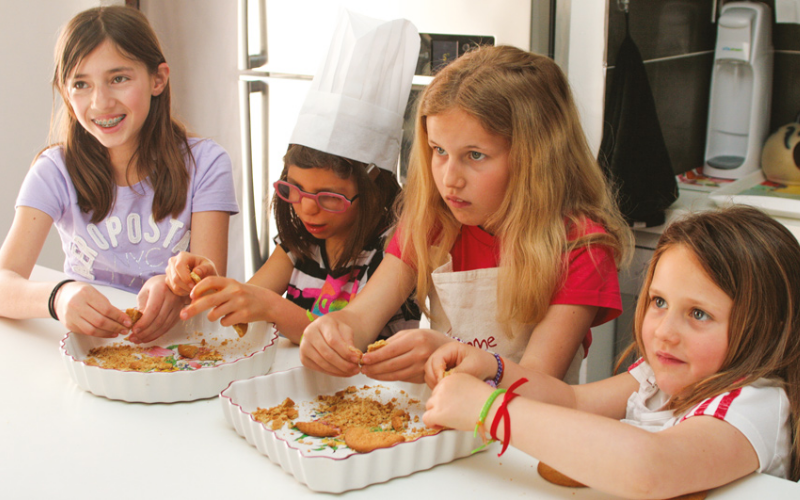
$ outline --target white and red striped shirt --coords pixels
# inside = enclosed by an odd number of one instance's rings
[[[653,371],[647,362],[641,358],[627,370],[640,384],[639,390],[631,395],[627,404],[626,417],[623,422],[652,432],[656,432],[679,424],[689,418],[697,416],[711,416],[727,422],[739,430],[749,441],[758,455],[760,472],[787,479],[790,469],[791,447],[790,411],[789,402],[785,392],[778,382],[767,379],[761,379],[750,385],[705,400],[683,414],[676,414],[672,411],[663,409],[670,397],[658,388]]]

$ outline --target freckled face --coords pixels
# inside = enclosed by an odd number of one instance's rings
[[[429,144],[432,150],[432,174],[439,193],[457,220],[462,224],[482,227],[490,217],[497,212],[506,195],[510,175],[508,162],[509,144],[504,138],[486,131],[477,119],[460,109],[456,108],[436,115],[428,116],[426,121]]]
[[[642,327],[642,337],[647,360],[653,369],[659,388],[671,395],[681,395],[684,388],[718,372],[727,354],[729,323],[733,302],[708,276],[697,261],[694,253],[681,244],[664,251],[658,262],[648,294],[649,301]]]
[[[126,162],[137,148],[141,129],[149,113],[152,96],[160,94],[166,85],[166,79],[149,73],[144,63],[125,57],[111,41],[106,40],[80,62],[67,80],[66,84],[68,101],[79,123],[104,146],[108,148],[113,161],[118,158]],[[162,67],[168,68],[165,62]]]

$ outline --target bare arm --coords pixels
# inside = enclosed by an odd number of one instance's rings
[[[225,276],[227,272],[228,248],[228,233],[230,216],[228,212],[207,211],[192,213],[192,228],[190,246],[192,252],[210,259],[215,265],[218,275]]]
[[[12,225],[0,251],[0,316],[18,319],[49,316],[47,305],[50,293],[56,283],[36,283],[28,280],[38,257],[42,249],[52,223],[51,217],[38,209],[26,207],[18,207]]]
[[[265,299],[268,309],[269,321],[275,324],[277,329],[294,343],[298,345],[304,330],[311,322],[305,309],[283,297],[286,291],[294,269],[294,265],[288,255],[282,247],[277,246],[268,260],[247,283],[266,289]]]
[[[246,284],[240,283],[230,278],[208,277],[202,280],[192,291],[192,303],[183,310],[181,317],[185,319],[211,308],[208,317],[211,322],[220,319],[222,325],[229,326],[239,323],[247,323],[255,321],[267,321],[276,324],[276,328],[294,343],[298,343],[305,327],[310,323],[306,311],[282,296],[288,286],[294,267],[289,257],[281,247],[277,247],[266,263],[262,266]]]
[[[28,207],[18,207],[12,225],[0,251],[0,316],[17,319],[49,317],[48,300],[56,282],[31,282],[29,278],[52,224],[52,218],[40,210]],[[55,307],[60,321],[69,330],[89,335],[111,337],[126,333],[131,321],[125,313],[112,306],[104,296],[90,285],[76,282],[64,285],[55,297]]]
[[[510,444],[548,464],[568,476],[592,487],[628,498],[668,498],[681,494],[717,487],[749,474],[758,468],[757,455],[747,439],[730,424],[712,417],[695,417],[664,431],[653,433],[622,423],[615,419],[519,397],[508,405],[511,425]],[[437,426],[446,425],[462,430],[473,430],[477,416],[492,389],[475,378],[462,375],[453,375],[440,382],[429,400],[424,418],[425,424]],[[498,397],[486,419],[487,427],[493,422],[502,399]],[[619,394],[606,393],[594,399],[606,397],[618,401],[622,399]],[[624,390],[624,384],[605,386],[606,390],[617,391]],[[503,425],[498,425],[498,438],[505,440]]]
[[[597,414],[616,419],[622,419],[625,415],[627,399],[638,389],[639,384],[628,372],[590,384],[570,385],[551,375],[519,365],[509,360],[504,360],[505,368],[500,387],[507,388],[522,377],[527,378],[529,382],[521,386],[516,392],[526,397],[551,404]],[[497,360],[491,353],[467,344],[452,342],[442,346],[431,355],[425,367],[425,380],[433,389],[444,379],[444,372],[449,369],[451,373],[468,374],[480,380],[494,379],[497,369]]]
[[[555,304],[550,306],[541,322],[535,326],[525,351],[519,365],[549,374],[560,379],[564,378],[571,363],[590,327],[599,309],[593,306]]]

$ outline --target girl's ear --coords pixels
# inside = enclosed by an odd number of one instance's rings
[[[161,94],[165,88],[168,82],[170,71],[169,65],[166,62],[159,64],[156,73],[152,77],[153,88],[152,89],[152,96],[157,96]]]

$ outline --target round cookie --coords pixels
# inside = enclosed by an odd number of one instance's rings
[[[365,427],[350,427],[345,430],[344,435],[344,439],[347,446],[355,451],[362,453],[366,453],[381,448],[387,448],[405,441],[403,436],[394,432],[388,431],[374,431]]]
[[[537,471],[541,477],[547,481],[557,485],[576,488],[586,487],[586,485],[572,479],[540,461],[537,467]]]

